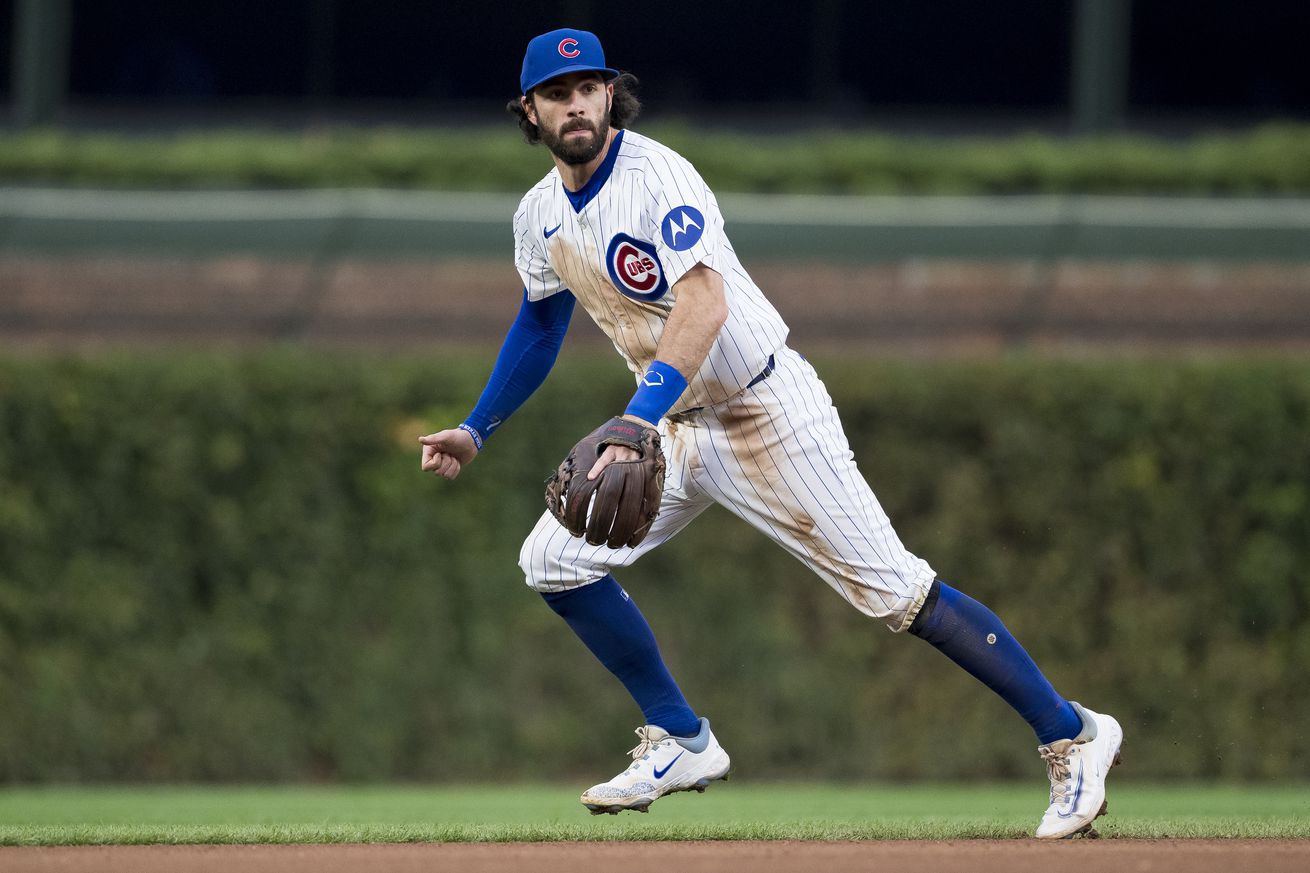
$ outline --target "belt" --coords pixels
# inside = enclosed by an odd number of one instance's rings
[[[752,387],[766,379],[773,371],[775,367],[775,359],[773,355],[769,355],[765,368],[744,387],[748,388]]]
[[[747,384],[742,390],[750,388],[758,384],[768,378],[775,369],[775,359],[774,355],[770,355],[763,370],[751,380]],[[683,416],[702,411],[705,407],[695,407],[684,410],[668,417],[675,420]]]

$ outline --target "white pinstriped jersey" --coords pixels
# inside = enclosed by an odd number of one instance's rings
[[[522,198],[514,220],[516,265],[531,301],[540,300],[567,288],[611,340],[638,379],[655,359],[658,342],[676,298],[675,284],[696,263],[704,263],[722,276],[729,315],[705,361],[669,414],[720,403],[736,394],[764,369],[770,356],[783,348],[789,328],[744,270],[724,232],[724,223],[715,197],[691,164],[671,149],[632,131],[619,131],[604,162],[581,192],[567,193],[555,168]]]
[[[571,536],[547,510],[525,541],[519,559],[529,585],[541,591],[560,591],[589,584],[668,540],[712,503],[722,504],[776,541],[815,572],[861,612],[882,619],[894,631],[907,629],[936,575],[930,566],[905,548],[868,485],[859,474],[835,408],[815,370],[786,344],[787,327],[741,266],[727,239],[716,199],[690,164],[670,149],[627,130],[616,136],[604,162],[581,192],[566,192],[555,169],[524,197],[515,218],[516,263],[530,299],[539,300],[568,288],[604,331],[638,377],[648,368],[675,300],[674,284],[700,261],[722,274],[729,314],[705,362],[671,412],[658,423],[668,468],[660,510],[648,536],[638,547],[612,550]],[[777,364],[768,377],[751,385],[773,355]]]

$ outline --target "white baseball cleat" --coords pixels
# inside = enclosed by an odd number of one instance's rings
[[[1107,810],[1105,781],[1110,769],[1119,762],[1123,735],[1120,724],[1110,716],[1093,712],[1071,701],[1084,723],[1084,730],[1074,739],[1064,739],[1039,747],[1039,753],[1047,765],[1051,785],[1049,805],[1034,835],[1041,840],[1067,838],[1082,834],[1096,836],[1092,822]]]
[[[728,778],[730,758],[711,733],[708,719],[700,718],[700,732],[693,738],[674,737],[658,726],[648,725],[635,729],[641,742],[630,752],[634,761],[628,768],[608,781],[594,786],[582,794],[580,800],[595,815],[603,813],[616,814],[625,810],[646,811],[655,800],[667,794],[683,791],[703,792],[712,781]]]

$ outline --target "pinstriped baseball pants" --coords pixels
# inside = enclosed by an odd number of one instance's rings
[[[592,583],[616,568],[627,566],[674,536],[714,502],[722,505],[780,544],[823,579],[857,610],[885,622],[894,632],[906,630],[917,613],[935,576],[931,567],[904,547],[871,489],[860,474],[828,392],[811,365],[795,351],[785,347],[776,354],[776,367],[771,376],[720,404],[662,421],[660,431],[668,468],[661,510],[648,536],[638,547],[613,550],[572,537],[549,512],[544,513],[523,544],[519,560],[528,585],[541,592],[558,592]]]

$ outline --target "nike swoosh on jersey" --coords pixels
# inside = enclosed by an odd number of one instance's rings
[[[653,766],[654,777],[658,779],[662,778],[669,770],[678,759],[680,759],[685,752],[685,750],[681,752],[665,766],[663,770]]]
[[[562,221],[559,225],[558,223],[555,228],[547,230],[548,229],[543,228],[544,236],[547,240],[548,239],[559,230],[562,225]]]

